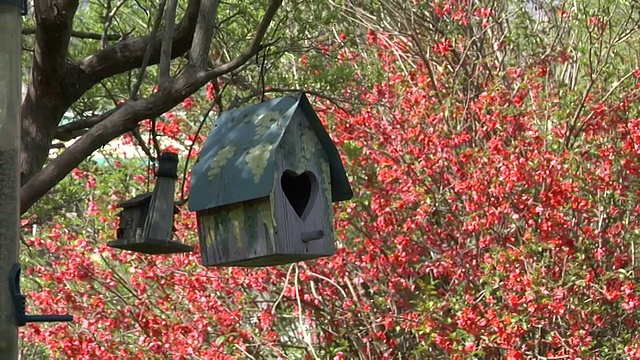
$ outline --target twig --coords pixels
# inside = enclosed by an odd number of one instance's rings
[[[314,359],[319,359],[311,343],[308,339],[307,332],[303,321],[302,306],[300,296],[298,283],[299,275],[299,268],[296,262],[295,264],[291,265],[295,267],[294,287],[296,295],[296,299],[298,308],[298,318],[300,331],[303,332],[303,340],[307,345],[309,353],[310,352]]]
[[[271,22],[282,3],[282,0],[272,0],[256,30],[255,35],[251,44],[243,53],[234,59],[211,70],[205,73],[205,77],[211,78],[215,78],[223,74],[230,73],[243,65],[265,46],[269,44],[263,44],[262,42]]]
[[[145,154],[153,161],[157,160],[156,159],[152,154],[150,150],[146,144],[139,131],[139,129],[135,128],[131,133],[138,143],[138,144]]]
[[[285,278],[285,283],[283,287],[283,289],[279,296],[274,303],[272,307],[271,313],[274,314],[277,306],[280,302],[284,296],[284,292],[285,292],[287,287],[288,287],[290,277],[294,264],[290,265]]]
[[[105,21],[103,27],[103,32],[100,39],[102,44],[103,49],[108,46],[108,31],[115,16],[117,12],[126,2],[126,0],[122,0],[111,10],[108,6],[106,10],[107,12],[105,17]],[[110,6],[110,0],[106,3]]]
[[[164,9],[166,4],[166,0],[161,0],[159,6],[158,11],[150,37],[149,41],[148,46],[144,55],[141,67],[139,71],[138,78],[130,94],[130,99],[136,99],[139,90],[143,82],[146,70],[156,38],[162,20]]]
[[[188,170],[188,166],[191,154],[195,144],[202,129],[206,121],[216,105],[216,102],[212,102],[206,111],[197,129],[193,140],[189,148],[187,155],[183,172],[182,183],[181,197],[181,201],[185,201],[186,175]]]

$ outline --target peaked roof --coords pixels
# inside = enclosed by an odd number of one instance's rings
[[[262,103],[234,109],[222,113],[206,141],[197,161],[192,170],[189,200],[189,210],[198,211],[268,196],[274,185],[274,163],[276,149],[284,134],[296,109],[300,108],[328,156],[330,168],[332,197],[333,202],[351,199],[353,194],[337,149],[323,126],[305,95],[300,94],[273,99]],[[252,169],[252,160],[257,157],[266,163],[262,172],[256,174]]]

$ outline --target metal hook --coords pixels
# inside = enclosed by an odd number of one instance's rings
[[[30,322],[68,322],[73,321],[73,316],[69,315],[26,315],[25,312],[26,297],[20,293],[20,277],[21,267],[19,263],[15,263],[10,272],[9,280],[10,284],[10,292],[14,303],[17,326],[23,326]]]

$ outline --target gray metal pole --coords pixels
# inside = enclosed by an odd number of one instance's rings
[[[13,265],[18,262],[19,238],[19,149],[20,127],[21,79],[21,34],[22,20],[21,16],[22,4],[21,0],[0,0],[0,359],[6,360],[18,359],[18,330],[14,305],[9,286],[10,282],[10,272]]]

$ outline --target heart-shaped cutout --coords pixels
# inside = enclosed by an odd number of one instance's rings
[[[290,170],[286,170],[281,177],[281,185],[284,193],[288,201],[298,216],[303,219],[307,214],[307,210],[310,209],[315,198],[315,192],[317,192],[317,181],[314,175],[310,171],[306,171],[301,174],[297,174]]]

